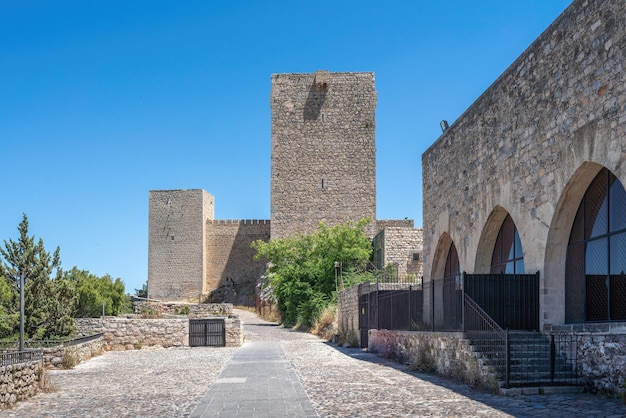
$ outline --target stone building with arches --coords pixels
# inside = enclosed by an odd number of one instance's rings
[[[539,328],[576,323],[626,321],[626,172],[626,79],[624,75],[626,60],[626,2],[606,0],[576,0],[441,136],[423,155],[424,271],[425,282],[462,273],[539,273]]]

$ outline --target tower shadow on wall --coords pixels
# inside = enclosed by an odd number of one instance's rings
[[[316,76],[309,90],[308,96],[303,109],[303,117],[305,121],[313,121],[318,120],[321,112],[321,109],[326,99],[328,88],[328,83],[324,78]]]

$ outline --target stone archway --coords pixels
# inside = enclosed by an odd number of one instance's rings
[[[501,206],[497,205],[490,214],[483,228],[480,238],[476,253],[474,273],[481,274],[486,274],[490,273],[492,257],[495,243],[501,227],[505,219],[509,212]]]
[[[581,201],[591,182],[604,166],[598,163],[586,161],[576,170],[564,188],[556,206],[547,237],[544,261],[544,271],[543,288],[541,304],[543,308],[543,321],[556,325],[564,324],[565,318],[565,279],[567,247],[574,219]]]

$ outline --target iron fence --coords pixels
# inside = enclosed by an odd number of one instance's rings
[[[500,377],[505,380],[507,387],[509,382],[508,339],[508,335],[470,296],[466,294],[464,296],[464,332],[471,342],[488,361],[494,368]]]
[[[0,353],[0,366],[4,366],[22,363],[28,362],[43,361],[43,355],[42,350],[26,350],[22,351],[15,351]]]
[[[97,339],[104,336],[104,333],[97,333],[88,335],[62,339],[40,340],[25,340],[24,344],[26,348],[46,348],[60,346],[68,347]],[[15,351],[19,346],[19,341],[15,340],[8,341],[0,341],[0,349],[10,350]]]
[[[539,330],[539,272],[535,274],[527,274],[523,275],[515,274],[463,274],[463,291],[467,294],[504,329],[509,329],[535,331]]]

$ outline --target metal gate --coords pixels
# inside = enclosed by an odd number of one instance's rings
[[[225,347],[225,322],[223,318],[221,319],[189,319],[189,347],[210,346]]]

